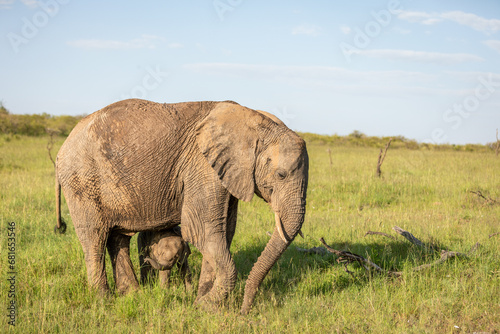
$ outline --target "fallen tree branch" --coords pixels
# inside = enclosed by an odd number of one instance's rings
[[[365,236],[370,235],[381,235],[392,239],[395,240],[395,237],[392,236],[388,234],[382,232],[368,231],[367,231],[365,235]]]
[[[490,235],[489,234],[489,238],[492,238],[493,236],[500,235],[500,232],[496,232],[498,233],[494,233]]]
[[[409,232],[400,228],[401,227],[395,226],[393,228],[394,232],[395,231],[399,234],[406,238],[409,241],[414,244],[427,250],[434,250],[433,247],[430,247],[425,244],[421,241],[415,237]]]
[[[473,190],[469,191],[469,192],[474,194],[483,199],[489,204],[492,205],[496,204],[500,204],[497,200],[490,197],[488,197],[484,196],[480,190],[476,191],[471,191]]]
[[[376,264],[370,261],[359,255],[350,252],[344,251],[339,251],[332,248],[325,242],[324,238],[320,238],[320,241],[325,247],[328,251],[338,256],[337,262],[344,264],[346,271],[350,273],[346,268],[347,264],[354,263],[352,262],[357,262],[367,270],[370,271],[373,269],[378,272],[384,273],[390,275],[396,276],[400,276],[400,273],[390,271],[386,271]]]
[[[418,271],[429,268],[434,266],[445,262],[450,259],[457,257],[463,258],[467,258],[480,248],[480,243],[476,243],[467,254],[462,253],[458,252],[448,251],[442,250],[441,253],[440,259],[437,260],[432,263],[428,264],[426,264],[413,268],[412,271]]]
[[[315,254],[324,255],[328,254],[327,250],[325,248],[321,247],[314,247],[309,249],[299,248],[301,247],[296,247],[296,250],[303,253],[311,254]]]
[[[324,238],[320,238],[320,241],[330,253],[332,253],[338,256],[337,262],[343,264],[346,272],[352,275],[354,274],[347,269],[347,265],[354,262],[357,262],[367,270],[370,271],[373,269],[376,271],[390,276],[399,277],[403,275],[403,271],[390,271],[382,269],[381,267],[359,255],[349,252],[336,250],[326,244]],[[445,262],[450,259],[457,257],[463,258],[467,258],[479,249],[480,244],[476,243],[467,254],[457,252],[442,250],[440,258],[432,263],[421,265],[411,269],[411,271],[420,271],[437,265]],[[400,230],[410,235],[412,234],[401,229]]]

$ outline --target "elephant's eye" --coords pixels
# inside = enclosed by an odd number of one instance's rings
[[[280,170],[276,171],[276,177],[281,180],[285,179],[287,175],[287,172],[283,170]]]

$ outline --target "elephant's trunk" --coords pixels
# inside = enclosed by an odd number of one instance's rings
[[[172,269],[167,266],[163,265],[161,265],[155,260],[149,257],[145,257],[144,260],[145,263],[149,263],[154,269],[162,271]]]
[[[263,280],[267,274],[299,232],[304,221],[305,209],[305,196],[296,198],[294,205],[286,206],[286,210],[281,212],[275,209],[275,216],[276,226],[271,238],[267,244],[264,250],[253,267],[246,282],[244,299],[241,311],[242,314],[247,314],[252,305],[258,289]],[[294,212],[292,208],[298,208]]]

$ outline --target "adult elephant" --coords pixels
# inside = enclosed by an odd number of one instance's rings
[[[109,291],[105,271],[105,248],[110,253],[117,290],[122,292],[139,287],[129,256],[129,239],[135,232],[171,228],[182,223],[183,237],[198,248],[203,256],[197,299],[200,304],[218,304],[235,288],[236,269],[229,250],[235,230],[238,200],[250,201],[254,193],[270,204],[275,214],[276,225],[272,236],[252,269],[246,282],[244,299],[241,311],[244,315],[249,311],[259,286],[270,269],[300,231],[304,219],[308,178],[308,157],[305,142],[273,115],[241,106],[234,102],[195,102],[163,104],[137,99],[129,99],[112,104],[82,119],[72,131],[58,153],[56,167],[57,229],[63,227],[60,212],[60,192],[62,187],[76,231],[84,252],[89,285],[105,292]]]

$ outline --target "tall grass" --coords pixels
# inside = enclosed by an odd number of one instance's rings
[[[54,171],[46,150],[47,138],[10,137],[0,140],[0,248],[1,260],[0,302],[3,312],[0,330],[27,333],[109,332],[114,333],[207,332],[262,332],[267,333],[302,332],[306,333],[329,332],[354,333],[377,332],[411,333],[494,332],[500,328],[500,235],[489,238],[490,234],[500,232],[500,205],[491,205],[469,191],[480,190],[483,194],[500,200],[500,160],[492,153],[390,149],[382,168],[382,179],[375,176],[378,148],[330,146],[319,142],[309,145],[310,167],[307,214],[303,228],[305,239],[297,238],[264,280],[251,313],[245,317],[239,315],[246,277],[269,238],[266,233],[274,228],[273,215],[269,207],[256,197],[251,203],[241,203],[236,233],[231,250],[239,273],[236,287],[224,308],[216,312],[206,312],[193,306],[196,289],[185,291],[180,279],[167,290],[156,285],[144,287],[128,295],[103,298],[88,290],[83,254],[64,202],[61,210],[69,225],[65,235],[54,235]],[[456,259],[420,272],[411,271],[412,267],[437,260],[439,254],[427,254],[398,236],[393,240],[380,236],[364,236],[368,230],[385,232],[396,236],[391,230],[394,224],[408,230],[425,242],[437,244],[443,248],[466,253],[477,241],[483,246],[467,259]],[[367,272],[355,265],[348,266],[353,275],[348,274],[332,255],[306,255],[294,247],[308,248],[320,246],[320,236],[337,249],[347,250],[368,257],[386,269],[404,271],[402,278],[392,278]],[[7,325],[7,223],[16,222],[16,273],[17,322],[15,327]],[[200,272],[201,256],[194,248],[189,260],[196,282]],[[132,241],[132,259],[137,272],[138,262],[135,236]],[[108,259],[107,274],[113,288],[112,272]],[[54,150],[59,148],[64,139],[59,139]],[[331,149],[332,164],[327,149]]]

